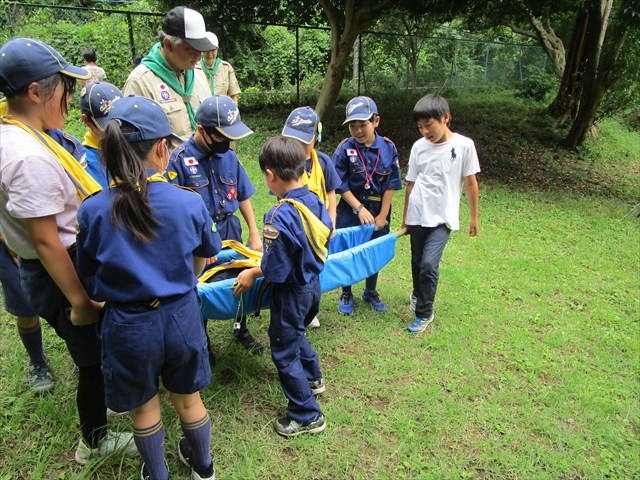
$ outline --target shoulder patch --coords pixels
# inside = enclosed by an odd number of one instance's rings
[[[271,225],[268,224],[263,226],[263,237],[267,239],[274,240],[278,238],[280,231]]]
[[[170,180],[174,180],[177,176],[177,172],[173,171],[167,171],[167,174]]]

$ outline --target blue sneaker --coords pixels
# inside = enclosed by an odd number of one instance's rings
[[[417,317],[407,326],[407,330],[413,333],[419,333],[423,332],[434,319],[434,314],[432,313],[430,317],[426,318]]]
[[[412,293],[410,296],[410,308],[411,312],[415,313],[417,304],[417,296]]]
[[[353,295],[351,293],[347,293],[343,292],[339,300],[338,308],[339,312],[345,315],[350,315],[353,313],[354,305]]]
[[[370,291],[364,290],[362,295],[362,299],[367,303],[369,303],[375,311],[379,312],[383,312],[387,311],[387,307],[385,303],[381,301],[378,293],[376,290]]]

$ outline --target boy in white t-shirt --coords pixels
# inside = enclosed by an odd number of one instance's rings
[[[462,186],[464,185],[470,207],[470,219],[469,236],[476,236],[478,229],[478,187],[476,175],[480,170],[477,153],[473,141],[448,129],[451,118],[448,102],[444,98],[434,94],[428,94],[417,102],[413,111],[413,118],[423,137],[414,143],[411,151],[406,178],[407,182],[403,220],[403,225],[408,227],[411,242],[413,291],[411,297],[411,309],[417,317],[406,328],[413,333],[422,333],[434,319],[433,305],[439,278],[439,264],[451,230],[459,230],[459,209]]]

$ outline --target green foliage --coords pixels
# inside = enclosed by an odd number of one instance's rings
[[[547,73],[542,68],[531,68],[525,78],[516,85],[517,92],[520,97],[533,100],[540,102],[544,101],[552,92],[557,91],[558,85],[558,80],[555,75]]]

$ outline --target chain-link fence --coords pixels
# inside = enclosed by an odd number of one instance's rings
[[[547,71],[547,56],[539,46],[366,32],[356,41],[343,86],[344,96],[400,89],[482,88],[488,86],[509,86],[526,79],[530,74]],[[331,37],[328,28],[234,22],[220,23],[220,18],[206,19],[207,26],[219,35],[221,56],[233,65],[243,92],[243,104],[313,103],[317,97],[330,56]],[[98,64],[107,72],[107,80],[121,87],[133,66],[135,54],[145,54],[157,40],[163,14],[76,7],[14,3],[0,3],[0,44],[13,37],[34,37],[51,44],[71,63],[82,64],[82,47],[92,47],[98,55]]]

